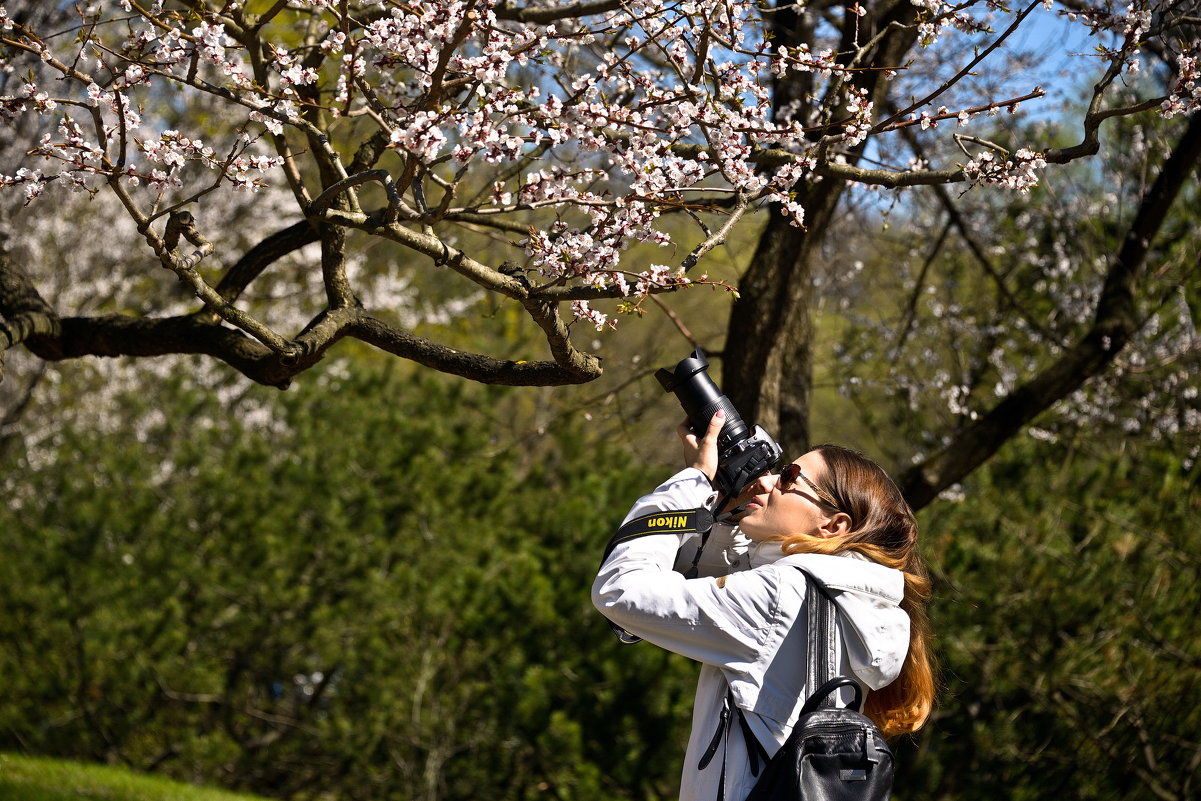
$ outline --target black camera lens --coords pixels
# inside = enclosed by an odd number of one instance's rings
[[[698,436],[702,436],[719,408],[725,411],[725,420],[718,442],[719,452],[723,452],[748,436],[748,427],[731,402],[720,390],[707,373],[708,362],[701,349],[696,349],[692,356],[679,362],[673,372],[664,368],[656,371],[656,377],[665,391],[674,393],[688,416],[693,430]]]

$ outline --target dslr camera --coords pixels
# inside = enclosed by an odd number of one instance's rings
[[[718,466],[714,481],[725,498],[733,498],[760,475],[776,466],[782,455],[782,448],[758,424],[751,430],[728,399],[707,374],[708,362],[701,349],[697,348],[691,356],[679,362],[674,370],[660,368],[655,375],[664,390],[675,394],[688,416],[692,429],[699,435],[705,432],[713,416],[719,409],[724,410],[725,421],[718,439]]]

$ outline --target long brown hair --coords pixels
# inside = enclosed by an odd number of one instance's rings
[[[900,674],[892,683],[868,694],[864,711],[888,737],[915,732],[922,727],[930,716],[935,696],[935,670],[927,606],[931,593],[931,583],[928,571],[917,550],[918,527],[912,511],[895,484],[883,469],[861,453],[841,446],[826,444],[814,448],[824,459],[827,471],[816,479],[851,519],[851,529],[845,534],[823,539],[804,535],[785,537],[781,543],[785,553],[835,553],[854,551],[877,563],[903,571],[904,577],[904,595],[900,605],[910,619],[910,643]]]

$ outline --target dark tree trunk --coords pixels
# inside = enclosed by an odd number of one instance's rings
[[[740,298],[733,304],[722,364],[722,387],[747,421],[762,425],[776,437],[788,454],[798,455],[810,446],[809,415],[812,390],[813,354],[811,309],[813,269],[828,237],[835,233],[835,213],[847,186],[844,180],[827,179],[795,187],[797,199],[805,209],[805,228],[797,228],[774,208],[739,287]],[[885,69],[898,65],[916,40],[912,25],[891,28],[861,65],[870,67],[855,73],[850,85],[865,90],[878,105],[889,83]],[[864,18],[845,13],[842,52],[849,53],[894,22],[912,23],[915,8],[908,1],[882,4]],[[793,6],[775,12],[772,21],[773,41],[790,48],[811,41],[817,16],[842,8],[832,4],[827,10],[811,4],[802,14]],[[813,109],[813,74],[792,72],[776,79],[773,89],[776,121],[790,120],[792,109]],[[836,121],[848,87],[834,84],[820,104],[829,118]],[[814,139],[837,132],[836,127],[814,130]],[[848,161],[857,161],[862,151],[857,147],[846,154]]]

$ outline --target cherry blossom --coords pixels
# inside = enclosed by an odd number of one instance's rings
[[[1036,153],[1026,149],[1020,149],[1008,157],[1000,156],[991,151],[984,152],[964,166],[964,173],[973,184],[993,184],[1016,190],[1023,193],[1038,185],[1038,171],[1046,167],[1046,162],[1041,153]]]
[[[596,376],[600,364],[575,348],[559,310],[598,328],[613,329],[622,309],[639,309],[639,297],[687,284],[719,283],[689,276],[695,266],[755,212],[771,208],[800,229],[810,223],[800,184],[834,179],[870,187],[946,183],[1029,192],[1049,163],[1078,157],[1036,142],[958,144],[966,155],[869,170],[860,162],[864,153],[889,154],[905,132],[950,141],[974,117],[1039,101],[1045,93],[1033,86],[999,98],[965,84],[965,76],[985,71],[1039,4],[1011,11],[996,3],[913,0],[903,16],[924,47],[954,54],[951,62],[932,65],[924,88],[892,108],[866,86],[865,75],[888,87],[912,69],[901,61],[877,62],[876,42],[892,29],[870,2],[846,7],[853,43],[823,28],[808,42],[785,42],[771,30],[773,10],[751,0],[643,1],[576,5],[537,0],[427,0],[423,2],[294,0],[250,12],[239,3],[198,4],[96,2],[77,10],[71,37],[28,28],[23,16],[0,5],[0,40],[6,61],[26,68],[0,95],[0,122],[43,127],[20,163],[1,165],[0,188],[12,188],[31,209],[57,189],[113,194],[138,231],[139,247],[188,286],[201,305],[285,364],[273,376],[313,363],[336,339],[361,326],[345,252],[327,252],[322,272],[325,323],[283,332],[237,305],[236,292],[196,267],[223,260],[205,215],[235,191],[277,190],[294,203],[277,230],[300,222],[395,243],[474,286],[518,304],[548,337],[555,367],[582,381]],[[1135,0],[1123,8],[1075,6],[1065,13],[1098,37],[1098,56],[1097,106],[1114,97],[1117,73],[1141,93],[1135,100],[1094,113],[1106,119],[1154,107],[1167,118],[1198,109],[1196,47],[1174,35],[1188,20],[1155,3]],[[1138,56],[1151,40],[1174,68],[1167,92],[1154,93]],[[503,270],[464,243],[484,230],[503,244],[517,268]],[[780,100],[775,82],[802,76],[813,85],[803,96]],[[647,269],[645,244],[677,261]],[[386,347],[399,348],[402,337],[379,337]]]

